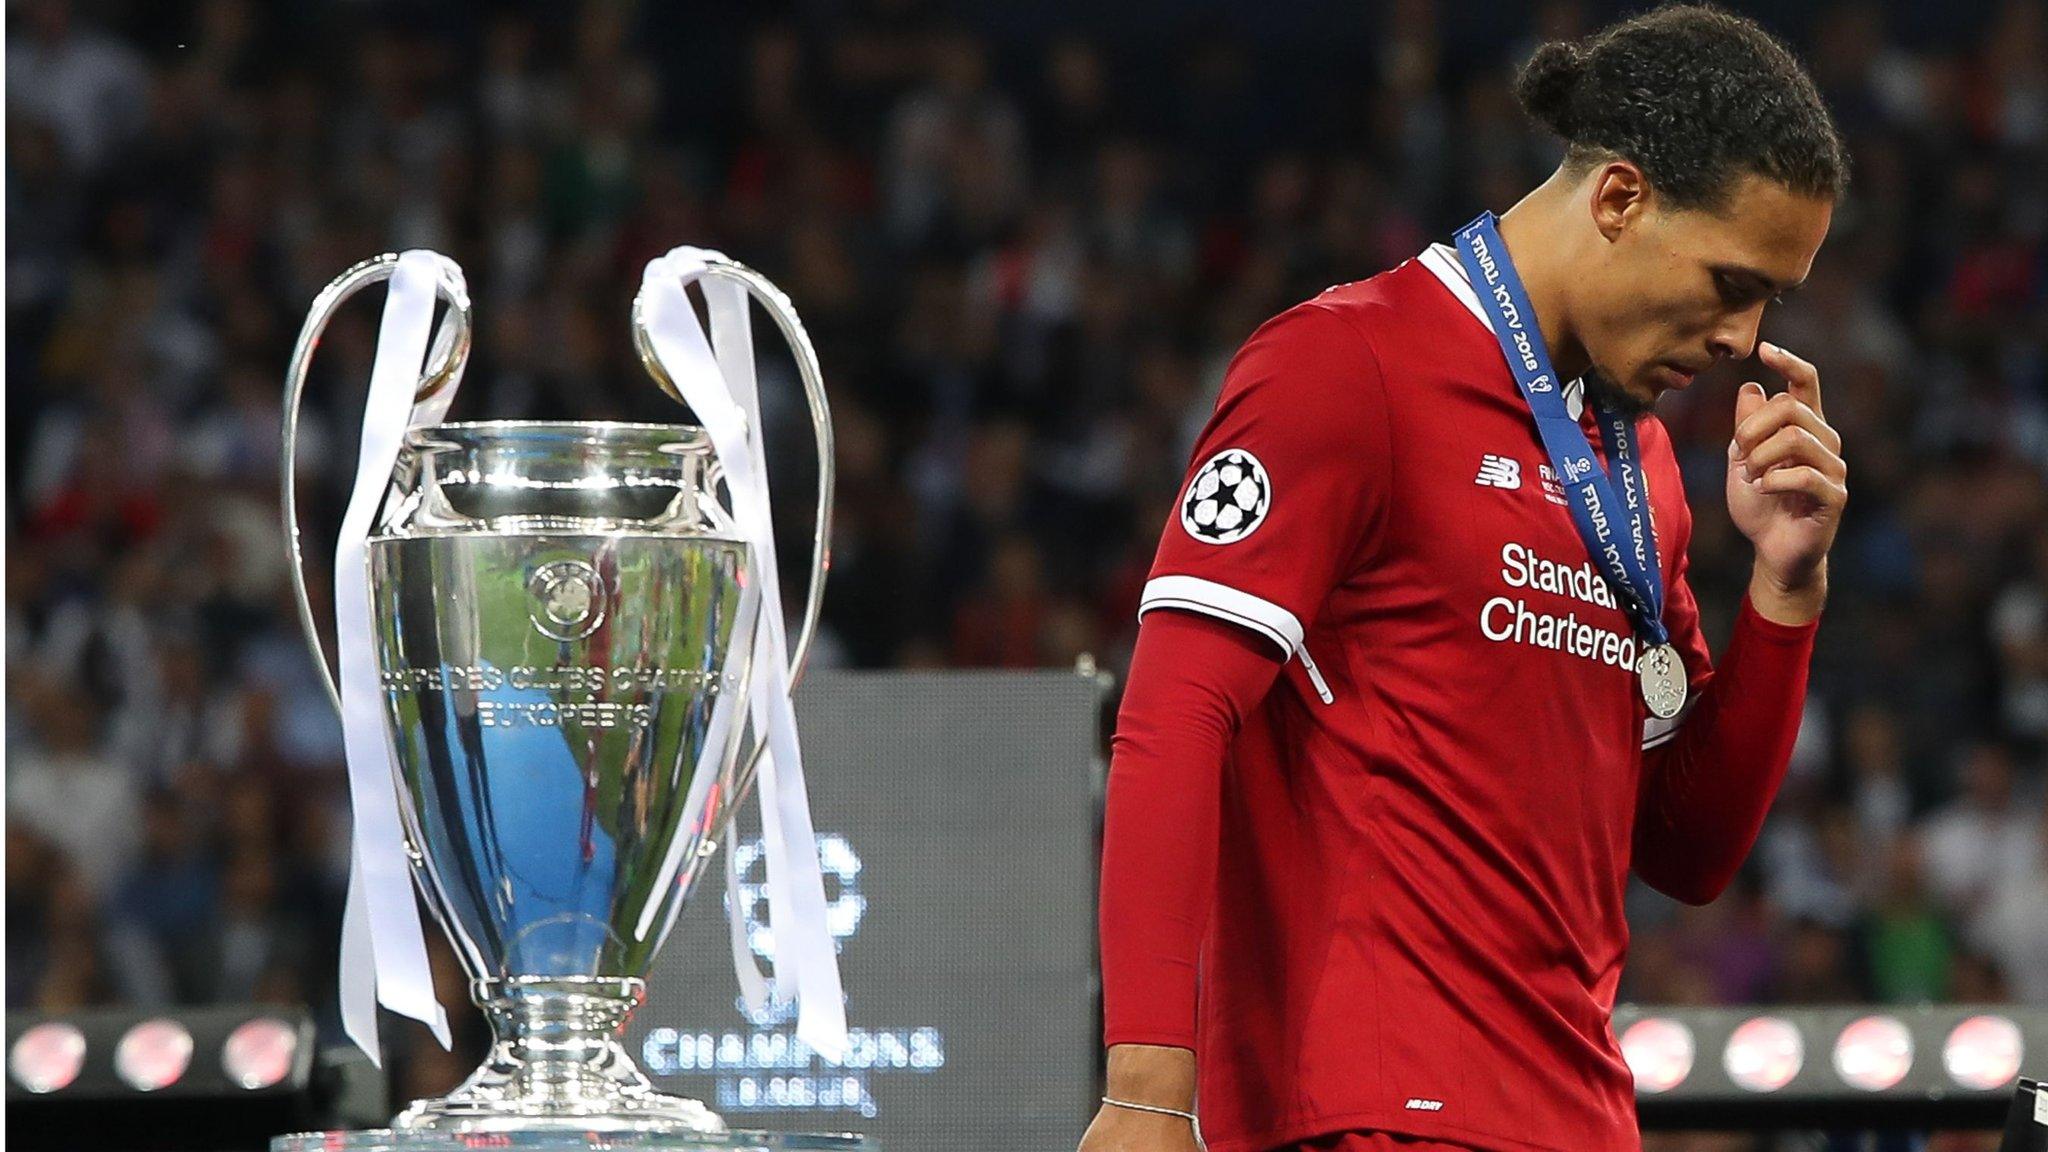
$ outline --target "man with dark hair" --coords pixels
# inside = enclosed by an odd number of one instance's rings
[[[1782,777],[1796,732],[1830,547],[1847,494],[1839,438],[1825,421],[1814,366],[1757,338],[1765,305],[1806,277],[1847,176],[1842,147],[1812,83],[1786,49],[1751,22],[1706,7],[1664,7],[1577,42],[1545,44],[1518,78],[1522,106],[1570,145],[1561,167],[1497,221],[1488,213],[1395,270],[1326,291],[1263,325],[1234,359],[1157,550],[1114,744],[1100,891],[1108,1090],[1083,1152],[1301,1149],[1602,1151],[1638,1148],[1631,1076],[1608,1023],[1628,939],[1622,901],[1629,872],[1687,903],[1714,900],[1748,853]],[[1752,575],[1727,650],[1711,661],[1685,573],[1691,518],[1668,436],[1649,409],[1704,368],[1753,353],[1788,383],[1776,396],[1752,382],[1739,391],[1725,485],[1730,516],[1755,549]]]

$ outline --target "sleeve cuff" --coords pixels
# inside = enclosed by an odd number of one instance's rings
[[[1195,1050],[1196,1038],[1192,1032],[1178,1029],[1163,1029],[1155,1027],[1127,1027],[1106,1029],[1104,1035],[1104,1048],[1127,1044],[1180,1048]]]
[[[1745,589],[1741,599],[1735,626],[1737,631],[1745,632],[1759,640],[1788,646],[1810,644],[1817,633],[1820,617],[1802,625],[1789,625],[1770,620],[1757,611],[1749,594]]]
[[[1150,579],[1143,590],[1139,611],[1140,617],[1154,608],[1169,607],[1194,611],[1238,624],[1261,634],[1280,647],[1283,659],[1293,656],[1302,644],[1304,629],[1299,618],[1286,609],[1262,598],[1214,581],[1187,575],[1164,575]]]

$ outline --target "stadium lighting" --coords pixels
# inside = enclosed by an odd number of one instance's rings
[[[83,1065],[87,1047],[86,1038],[80,1029],[68,1023],[54,1021],[32,1027],[20,1035],[10,1048],[8,1064],[10,1073],[16,1082],[31,1093],[42,1094],[64,1089],[74,1081]]]
[[[1910,1029],[1898,1018],[1887,1015],[1864,1016],[1850,1024],[1838,1035],[1833,1052],[1833,1064],[1836,1072],[1844,1082],[1857,1089],[1874,1092],[1889,1090],[1901,1082],[1911,1069],[1914,1055],[1914,1045]]]
[[[192,1034],[182,1025],[172,1020],[157,1018],[138,1023],[126,1033],[118,1044],[115,1055],[115,1069],[120,1078],[138,1091],[148,1092],[167,1087],[177,1082],[189,1067],[194,1045]]]
[[[1724,1068],[1732,1081],[1745,1090],[1760,1093],[1774,1092],[1784,1087],[1799,1073],[1804,1061],[1804,1044],[1799,1030],[1786,1020],[1771,1016],[1759,1016],[1746,1021],[1734,1030],[1723,1053]]]
[[[1950,1077],[1962,1087],[1982,1091],[1996,1090],[2012,1082],[2019,1072],[2024,1048],[2021,1031],[2013,1020],[1997,1015],[1977,1015],[1962,1021],[1951,1032],[1944,1047],[1943,1062]]]
[[[2011,1108],[2023,1051],[2028,1059],[2048,1049],[2048,1013],[2036,1008],[1982,1004],[1891,1006],[1860,1004],[1777,1006],[1749,1005],[1707,1006],[1622,1004],[1617,1007],[1611,1024],[1635,1079],[1639,1123],[1645,1131],[1759,1131],[1781,1128],[1989,1129]],[[1689,1069],[1681,1036],[1692,1044]]]
[[[1691,1072],[1695,1056],[1695,1043],[1692,1031],[1681,1022],[1661,1017],[1651,1017],[1637,1021],[1626,1029],[1620,1041],[1624,1056],[1633,1074],[1636,1088],[1639,1092],[1653,1094],[1665,1092],[1682,1083]]]
[[[277,1132],[372,1126],[390,1117],[382,1073],[357,1052],[333,1056],[317,1052],[311,1013],[292,1006],[245,1004],[166,1010],[99,1008],[54,1015],[10,1012],[6,1034],[10,1074],[5,1078],[6,1152],[135,1152],[139,1150],[263,1148]]]
[[[299,1031],[293,1024],[273,1017],[260,1017],[243,1023],[231,1033],[222,1048],[222,1065],[229,1079],[244,1089],[253,1090],[267,1088],[280,1082],[292,1071],[299,1047]]]

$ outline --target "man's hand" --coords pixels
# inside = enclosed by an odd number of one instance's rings
[[[1107,1094],[1111,1098],[1192,1112],[1195,1089],[1195,1058],[1187,1048],[1124,1044],[1109,1048]],[[1201,1152],[1193,1124],[1184,1118],[1103,1104],[1081,1141],[1078,1152]]]
[[[1726,484],[1728,506],[1734,525],[1753,543],[1755,558],[1750,588],[1752,604],[1765,618],[1787,624],[1804,624],[1818,617],[1826,595],[1826,556],[1837,531],[1848,493],[1840,437],[1825,421],[1815,366],[1767,341],[1759,345],[1760,359],[1789,382],[1786,391],[1769,398],[1760,383],[1744,383],[1738,394]]]

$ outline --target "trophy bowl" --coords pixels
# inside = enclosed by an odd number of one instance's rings
[[[742,691],[745,648],[734,644],[748,551],[707,484],[712,456],[702,431],[690,426],[497,422],[431,426],[408,433],[385,523],[369,542],[376,650],[394,737],[402,808],[418,883],[454,945],[495,1035],[489,1059],[449,1097],[416,1103],[398,1118],[399,1127],[513,1128],[672,1125],[712,1131],[722,1126],[703,1106],[653,1091],[615,1035],[644,992],[643,976],[734,801],[737,725],[713,723],[721,701]]]

